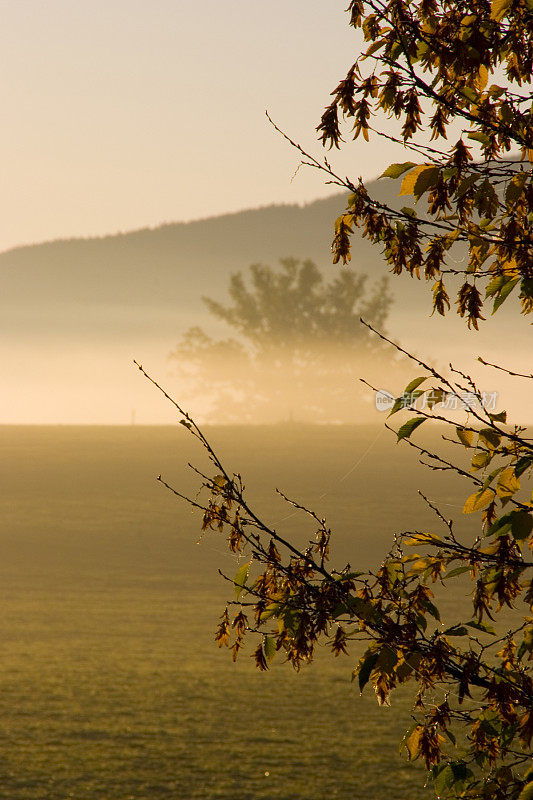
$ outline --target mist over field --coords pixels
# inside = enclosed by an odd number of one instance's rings
[[[194,325],[221,340],[233,334],[226,324],[210,315],[201,296],[226,303],[230,275],[259,262],[275,269],[280,258],[314,259],[326,281],[334,280],[343,268],[331,263],[332,222],[345,205],[342,195],[301,206],[274,206],[187,223],[177,223],[109,237],[59,241],[18,248],[0,254],[0,267],[3,283],[0,299],[0,358],[2,365],[2,392],[0,396],[0,421],[5,423],[90,424],[165,424],[176,419],[172,409],[138,374],[132,364],[134,358],[202,420],[207,416],[213,400],[206,385],[197,391],[178,374],[176,361],[168,358],[182,335]],[[451,311],[445,319],[431,315],[431,301],[426,283],[403,276],[390,281],[389,290],[393,300],[385,327],[390,336],[414,353],[445,369],[449,361],[478,378],[480,387],[488,392],[496,386],[494,373],[475,362],[479,353],[517,369],[529,353],[529,323],[515,312],[515,300],[511,298],[481,331],[465,331],[464,323]],[[353,414],[340,410],[333,397],[329,421],[372,421],[373,394],[359,383],[360,376],[394,394],[408,383],[409,371],[396,369],[393,349],[378,359],[352,356],[338,366],[353,377],[344,394],[344,407],[353,395]],[[358,235],[351,267],[356,275],[367,274],[370,288],[386,274],[381,255]],[[499,403],[520,420],[531,419],[531,411],[515,382],[504,376],[498,379]],[[300,420],[298,396],[291,397],[285,380],[286,399],[273,404],[270,413],[257,417],[256,422]],[[390,203],[396,202],[389,186],[383,181],[368,188]],[[235,371],[235,384],[242,382],[239,370]],[[513,319],[512,341],[506,333]],[[302,420],[312,421],[307,412]]]

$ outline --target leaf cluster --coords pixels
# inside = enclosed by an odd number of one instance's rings
[[[470,0],[458,4],[443,0],[352,0],[348,9],[352,27],[361,29],[367,46],[332,93],[333,99],[324,112],[318,130],[325,146],[340,148],[342,141],[342,119],[352,124],[353,139],[378,135],[402,144],[415,155],[416,160],[390,165],[380,177],[400,181],[399,196],[412,197],[412,206],[394,209],[369,196],[364,183],[336,177],[334,181],[352,191],[346,209],[337,220],[332,248],[335,262],[349,263],[353,230],[358,227],[364,237],[381,247],[393,273],[427,278],[432,287],[434,312],[444,315],[451,305],[445,276],[459,275],[461,280],[456,299],[457,313],[476,329],[483,318],[482,310],[487,299],[493,300],[493,313],[515,289],[525,315],[533,310],[533,240],[530,227],[533,220],[533,186],[530,167],[533,160],[533,95],[530,90],[533,61],[533,6],[530,0]],[[453,260],[458,248],[467,248],[465,267]],[[322,169],[334,174],[327,161]]]
[[[402,393],[417,392],[417,400],[432,393],[428,410],[392,407],[391,416],[404,412],[418,425],[402,424],[397,433],[397,441],[409,444],[432,470],[452,470],[472,485],[462,513],[479,517],[478,533],[473,539],[455,534],[454,524],[427,498],[442,531],[410,530],[398,535],[391,551],[376,571],[355,571],[349,564],[338,570],[330,567],[331,528],[313,511],[282,495],[296,510],[307,515],[313,534],[305,547],[298,548],[257,514],[247,501],[241,476],[227,470],[192,417],[184,415],[184,423],[206,450],[215,472],[213,478],[197,469],[207,498],[183,498],[202,513],[202,529],[225,539],[230,550],[242,560],[235,576],[223,576],[233,585],[234,597],[223,612],[215,637],[219,647],[230,647],[235,661],[248,639],[255,639],[251,654],[259,670],[267,670],[274,658],[282,658],[297,670],[312,661],[319,643],[327,644],[335,656],[350,655],[354,647],[365,650],[352,671],[361,691],[371,683],[380,705],[388,705],[397,686],[412,683],[414,723],[401,744],[410,759],[421,759],[432,776],[437,793],[469,798],[516,798],[530,788],[527,767],[532,755],[533,719],[533,498],[530,487],[533,470],[533,442],[522,427],[508,426],[505,412],[491,413],[481,405],[482,396],[471,379],[458,371],[453,381],[412,356],[427,373],[411,381]],[[413,432],[432,420],[448,427],[458,450],[467,452],[469,464],[429,450],[412,439]],[[442,622],[435,583],[449,591],[464,590],[464,578],[471,580],[470,615]],[[446,390],[473,392],[481,400],[462,424],[439,413],[438,395]],[[513,609],[513,625],[509,630],[499,619],[504,608]],[[165,483],[177,496],[184,496]]]

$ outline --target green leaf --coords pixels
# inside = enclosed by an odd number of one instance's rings
[[[264,611],[261,612],[260,617],[260,622],[262,623],[273,616],[277,616],[278,613],[282,607],[279,603],[272,603],[267,605]]]
[[[474,140],[478,141],[484,145],[490,145],[490,139],[485,133],[477,132],[472,132],[468,133],[468,138]],[[476,93],[472,93],[475,95],[468,98],[474,101],[477,97]],[[463,90],[464,93],[467,94],[467,91]]]
[[[398,412],[398,411],[407,409],[414,403],[417,398],[423,394],[422,390],[411,392],[404,392],[400,397],[396,398],[389,413],[386,418],[388,418]]]
[[[490,428],[480,429],[478,439],[478,444],[486,447],[487,449],[492,450],[496,449],[499,445],[501,441],[501,436]]]
[[[492,84],[488,89],[488,93],[492,99],[497,99],[505,93],[506,89],[496,84]],[[528,1],[533,2],[533,0]]]
[[[276,642],[274,637],[270,635],[265,635],[263,641],[263,648],[266,659],[270,662],[274,657],[276,653]]]
[[[464,86],[459,90],[459,94],[467,98],[472,103],[477,101],[478,97],[478,92],[474,89],[468,86]],[[469,138],[474,138],[474,137],[469,134]],[[477,57],[480,57],[476,50]],[[474,48],[468,48],[472,50]]]
[[[412,675],[416,668],[419,662],[418,658],[418,662],[414,654],[409,654],[396,668],[395,674],[397,678],[400,683],[406,682]]]
[[[342,616],[357,617],[366,622],[370,622],[375,617],[375,610],[372,603],[356,596],[348,596],[345,600],[336,604],[331,612],[332,618],[336,619]]]
[[[453,745],[455,746],[456,744],[456,738],[454,734],[449,731],[450,730],[445,729],[444,732],[444,733],[448,738]]]
[[[509,279],[507,275],[498,275],[490,280],[487,285],[485,293],[487,297],[491,297],[498,293],[505,284]]]
[[[239,599],[242,592],[245,587],[251,563],[252,559],[242,565],[238,570],[235,576],[234,581],[234,586],[236,598]]]
[[[358,671],[358,678],[359,688],[361,692],[368,681],[379,657],[379,652],[375,651],[368,651],[368,649],[359,664]]]
[[[526,540],[530,535],[533,529],[533,513],[525,511],[518,510],[510,513],[511,521],[511,528],[512,534],[515,540],[520,541]]]
[[[454,793],[457,797],[463,792],[468,781],[474,777],[473,773],[466,765],[463,761],[453,761],[448,763],[441,763],[433,767],[432,771],[432,775],[435,791],[439,796],[447,792],[453,788]]]
[[[396,179],[409,169],[417,165],[413,162],[404,162],[402,163],[395,163],[390,165],[379,177],[380,178],[386,177]]]
[[[483,484],[483,490],[487,489],[490,485],[496,476],[502,471],[504,467],[502,466],[501,466],[490,472],[488,476],[486,478]]]
[[[425,617],[423,615],[419,614],[415,614],[415,622],[419,629],[425,632],[427,628],[427,621]]]
[[[533,465],[533,456],[523,456],[515,463],[514,468],[515,473],[516,477],[520,477],[529,467]]]
[[[427,419],[424,417],[416,417],[409,420],[401,426],[397,434],[397,442],[405,438],[409,438],[415,429],[421,425]]]
[[[481,176],[475,173],[470,175],[461,182],[457,190],[456,195],[456,199],[460,199],[479,179]]]
[[[390,53],[390,60],[394,62],[404,51],[404,45],[400,42],[396,42],[392,47]]]
[[[382,673],[384,672],[389,675],[392,675],[395,667],[398,661],[398,655],[389,645],[385,645],[381,650],[378,658],[377,665],[380,669]]]
[[[423,377],[418,377],[412,380],[405,388],[403,392],[404,395],[412,393],[416,389],[426,380],[428,379],[428,376],[421,376]]]
[[[455,568],[445,575],[444,578],[445,579],[451,578],[469,571],[470,570],[470,566],[461,566],[463,567],[459,567]]]
[[[462,625],[456,625],[451,627],[444,631],[444,635],[453,636],[465,636],[469,634],[467,628]]]
[[[467,782],[474,777],[473,773],[466,765],[463,761],[458,761],[450,763],[454,777],[454,781],[453,785],[456,795],[461,795]]]
[[[405,399],[403,396],[396,398],[391,409],[391,410],[387,416],[387,418],[391,416],[401,410],[405,408]]]
[[[466,621],[466,625],[470,627],[492,635],[496,635],[496,631],[494,627],[487,623],[481,622],[477,620],[471,620],[467,622]]]
[[[492,313],[494,314],[504,302],[515,287],[520,281],[520,278],[516,278],[507,282],[500,292],[500,294],[495,298]]]
[[[454,784],[454,775],[450,765],[446,763],[436,774],[433,779],[435,791],[436,791],[437,795],[441,795],[449,789]]]
[[[428,600],[426,600],[421,603],[422,607],[438,621],[442,620],[441,619],[439,609],[432,603]]]
[[[422,194],[438,182],[440,171],[438,167],[432,166],[434,167],[429,167],[419,173],[414,185],[413,193],[417,200],[422,196]]]
[[[359,577],[362,575],[366,574],[365,572],[361,571],[356,571],[355,572],[351,572],[343,573],[339,574],[336,580],[341,580],[345,581],[354,579]]]
[[[506,202],[508,206],[512,205],[518,198],[522,192],[529,173],[525,172],[520,172],[515,175],[508,184],[506,189],[505,196]]]
[[[490,536],[496,535],[501,536],[511,531],[512,524],[511,519],[511,513],[507,513],[496,520],[494,522],[491,526],[488,532]]]

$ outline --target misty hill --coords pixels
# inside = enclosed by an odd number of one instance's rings
[[[278,258],[289,255],[312,259],[327,272],[340,268],[332,265],[330,249],[334,220],[345,207],[344,196],[340,194],[302,206],[277,205],[186,223],[165,224],[155,229],[146,229],[98,238],[61,240],[16,248],[0,254],[0,270],[2,289],[0,296],[0,324],[5,331],[57,333],[110,333],[128,335],[133,329],[137,335],[175,335],[206,312],[200,297],[225,295],[229,274],[257,262],[275,264]],[[383,273],[380,253],[362,238],[353,249],[353,266],[380,277]],[[409,278],[402,282],[394,281],[392,287],[405,309],[429,302],[423,287],[416,287]],[[380,182],[376,193],[389,201],[394,201],[394,187],[386,182]]]
[[[140,361],[180,398],[182,389],[168,355],[187,328],[198,324],[217,337],[230,333],[210,316],[200,298],[205,295],[226,301],[229,274],[257,262],[273,265],[283,256],[313,259],[329,278],[343,267],[332,265],[330,246],[334,221],[346,205],[341,194],[300,207],[295,205],[273,206],[187,223],[178,223],[99,238],[62,240],[16,248],[0,254],[0,362],[2,366],[2,390],[0,394],[0,423],[127,423],[134,409],[137,422],[173,422],[174,412],[132,366],[132,357]],[[389,282],[395,297],[387,328],[406,348],[442,365],[452,359],[465,370],[476,370],[475,356],[480,353],[521,372],[530,351],[530,326],[526,318],[518,314],[513,298],[478,332],[469,331],[453,311],[444,319],[432,313],[427,283],[402,276]],[[352,266],[380,279],[386,271],[379,250],[354,234]],[[392,391],[406,385],[387,362],[376,365],[377,378],[361,366],[361,374]],[[517,388],[506,387],[504,380],[482,375],[482,387],[488,390],[498,388],[508,409],[513,405]],[[398,202],[395,183],[383,181],[368,188],[383,200]],[[205,404],[203,394],[190,408],[200,415]],[[522,419],[528,413],[520,396],[516,397]],[[511,354],[508,345],[510,330],[513,344]],[[354,399],[359,385],[354,377]]]

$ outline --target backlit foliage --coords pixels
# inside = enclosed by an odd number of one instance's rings
[[[287,497],[287,502],[309,518],[312,535],[307,546],[301,549],[257,515],[246,499],[241,476],[228,470],[194,420],[174,402],[183,423],[200,442],[210,458],[214,476],[198,471],[206,496],[186,497],[159,478],[166,487],[200,511],[203,531],[226,540],[229,550],[241,558],[235,576],[224,576],[232,584],[234,597],[224,609],[215,637],[219,647],[230,647],[234,661],[250,638],[252,655],[259,670],[267,670],[273,658],[282,658],[297,670],[311,662],[319,644],[326,644],[335,656],[364,651],[352,671],[361,691],[371,683],[380,705],[389,705],[395,688],[406,683],[412,686],[414,723],[403,738],[402,747],[409,759],[421,759],[431,775],[437,794],[457,797],[530,800],[533,789],[531,766],[533,725],[533,501],[531,479],[533,471],[533,441],[521,427],[507,425],[505,412],[491,413],[483,405],[483,396],[469,377],[455,370],[453,381],[411,355],[424,374],[410,382],[392,408],[389,417],[401,412],[409,417],[397,430],[397,441],[409,443],[431,470],[453,470],[469,484],[462,513],[476,519],[476,537],[461,535],[433,502],[424,498],[437,517],[436,530],[410,530],[398,535],[391,551],[375,571],[361,572],[348,565],[340,569],[330,566],[331,531],[323,517]],[[454,461],[415,442],[413,433],[431,419],[449,428],[443,438],[454,441],[459,455]],[[442,619],[434,586],[470,597],[470,609],[459,619]],[[470,396],[471,407],[461,425],[439,410],[445,395]],[[516,377],[532,381],[533,375]]]
[[[350,25],[361,29],[367,45],[335,90],[318,128],[324,145],[339,148],[344,138],[379,135],[404,144],[412,154],[412,160],[390,165],[380,177],[399,181],[399,195],[405,196],[407,205],[396,211],[370,197],[362,181],[335,180],[352,192],[345,212],[335,221],[334,261],[349,262],[351,237],[355,226],[367,238],[381,247],[393,273],[426,278],[432,286],[434,310],[443,316],[450,306],[447,284],[452,273],[461,276],[456,298],[457,312],[477,329],[486,298],[492,298],[495,311],[513,290],[518,292],[524,314],[533,310],[533,184],[530,171],[533,158],[533,97],[530,83],[533,70],[533,0],[469,0],[465,2],[352,0],[349,6]],[[459,249],[462,258],[466,246],[465,264],[453,260]]]
[[[424,498],[436,515],[435,529],[399,533],[389,554],[374,572],[330,565],[331,530],[318,513],[285,499],[308,517],[312,532],[307,547],[300,548],[258,516],[247,502],[241,477],[226,468],[194,420],[176,404],[186,426],[208,452],[214,475],[200,474],[206,497],[185,499],[201,512],[204,530],[225,539],[231,552],[241,555],[241,566],[231,580],[234,596],[221,617],[215,640],[237,658],[248,638],[257,668],[265,671],[274,658],[283,658],[297,670],[311,661],[320,642],[336,656],[359,658],[352,671],[361,691],[371,684],[380,705],[388,705],[397,686],[410,684],[413,698],[413,723],[401,743],[407,758],[423,761],[438,796],[500,800],[533,800],[532,737],[533,733],[533,441],[524,428],[507,424],[506,412],[489,409],[472,378],[456,370],[450,378],[394,345],[417,364],[420,373],[396,400],[389,416],[408,415],[396,432],[398,442],[409,444],[432,471],[453,471],[468,484],[462,513],[473,523],[465,534],[431,500]],[[533,141],[531,78],[533,63],[533,0],[469,0],[465,2],[352,0],[348,10],[352,26],[362,29],[367,46],[335,90],[318,129],[324,145],[338,149],[352,126],[353,137],[379,135],[404,144],[414,160],[388,166],[381,177],[399,181],[398,194],[413,198],[413,205],[396,210],[370,197],[364,185],[338,176],[326,159],[323,164],[297,146],[309,165],[325,171],[333,182],[352,191],[345,212],[335,221],[334,262],[348,263],[354,228],[382,249],[393,273],[428,279],[436,312],[443,315],[451,308],[452,276],[459,275],[455,305],[470,327],[478,328],[486,298],[493,298],[495,311],[515,288],[524,314],[533,310],[533,187],[531,176]],[[418,440],[419,430],[431,420],[442,425],[456,455],[430,451]],[[464,617],[444,620],[442,591],[469,597]],[[445,395],[469,395],[471,406],[460,421],[441,410]],[[508,373],[530,387],[533,374]],[[468,253],[464,263],[452,261],[460,247]]]

